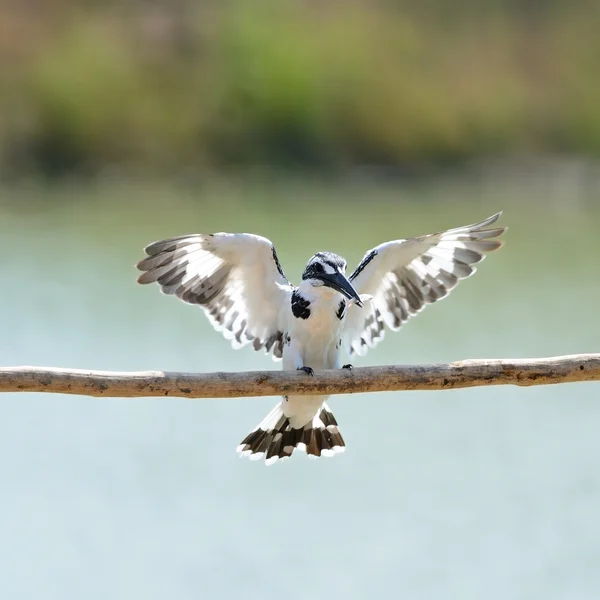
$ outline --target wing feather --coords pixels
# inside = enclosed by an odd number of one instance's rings
[[[486,253],[499,249],[504,243],[497,239],[507,228],[486,228],[496,222],[502,213],[498,213],[479,223],[472,224],[425,236],[388,242],[368,251],[349,279],[360,294],[367,294],[373,297],[363,308],[351,307],[344,326],[343,339],[347,352],[363,355],[383,339],[386,325],[390,330],[397,330],[410,318],[422,310],[425,306],[446,297],[459,281],[472,275],[476,270],[476,265],[485,258]]]
[[[140,284],[158,283],[163,293],[176,296],[184,302],[201,306],[211,323],[236,348],[252,343],[254,349],[271,353],[274,359],[281,359],[285,329],[285,309],[289,304],[293,288],[285,276],[272,243],[265,238],[249,234],[216,233],[209,235],[197,234],[180,236],[152,243],[145,248],[147,256],[136,265],[143,273],[137,278]]]

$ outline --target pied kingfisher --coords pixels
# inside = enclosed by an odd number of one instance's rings
[[[341,351],[363,355],[383,338],[386,326],[394,331],[426,305],[445,297],[457,283],[475,272],[475,264],[483,260],[485,253],[500,248],[503,243],[497,239],[506,229],[502,227],[488,228],[500,217],[500,212],[482,222],[424,236],[386,242],[369,251],[349,277],[345,276],[346,260],[331,252],[319,252],[310,259],[302,275],[302,282],[296,287],[287,280],[273,245],[267,238],[245,233],[223,233],[186,235],[152,243],[144,249],[147,256],[136,265],[142,272],[137,281],[142,284],[157,282],[165,294],[174,295],[185,302],[201,306],[214,328],[231,341],[234,349],[249,344],[257,351],[262,349],[276,360],[283,359],[283,369],[298,369],[312,375],[314,369],[336,369],[342,367]],[[296,448],[304,449],[310,457],[330,456],[344,451],[345,444],[324,395],[290,396],[285,397],[241,443],[237,449],[241,456],[264,460],[269,464],[291,456]]]

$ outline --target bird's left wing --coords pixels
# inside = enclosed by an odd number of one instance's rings
[[[423,309],[427,305],[443,298],[462,280],[473,274],[476,269],[474,265],[482,260],[487,252],[495,250],[502,246],[502,242],[496,238],[506,230],[502,227],[486,228],[497,221],[501,212],[481,222],[429,235],[384,243],[369,251],[349,278],[358,293],[372,295],[372,300],[366,301],[363,308],[353,306],[348,312],[343,332],[343,342],[347,352],[363,355],[383,339],[386,325],[392,330],[398,330],[403,323]]]
[[[214,327],[230,340],[235,349],[250,343],[255,350],[263,349],[277,361],[282,355],[285,326],[285,309],[289,304],[293,289],[280,266],[274,246],[268,239],[250,234],[215,233],[210,235],[199,234],[182,236],[152,243],[144,249],[148,256],[137,264],[137,268],[144,272],[137,279],[142,284],[157,282],[161,287],[163,293],[176,296],[185,302],[200,305]]]

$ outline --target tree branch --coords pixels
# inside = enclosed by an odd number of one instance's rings
[[[40,392],[112,397],[172,396],[194,398],[212,398],[266,396],[276,395],[347,394],[363,392],[452,389],[491,385],[511,385],[527,386],[600,380],[600,354],[582,354],[540,359],[482,359],[461,361],[448,364],[367,367],[350,370],[330,370],[315,372],[314,378],[303,372],[277,371],[227,373],[223,372],[198,374],[156,371],[118,372],[40,367],[0,367],[0,392]]]

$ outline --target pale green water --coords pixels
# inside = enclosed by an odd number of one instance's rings
[[[336,397],[330,402],[349,446],[344,456],[312,462],[300,456],[272,468],[238,459],[234,447],[277,401],[272,398],[236,400],[104,399],[43,395],[3,395],[0,400],[0,585],[2,599],[101,599],[284,598],[291,600],[313,597],[490,600],[597,599],[600,586],[600,383],[522,389],[507,387],[431,393],[396,393]],[[235,352],[207,324],[199,310],[158,294],[158,288],[136,286],[134,266],[146,242],[192,231],[247,230],[272,238],[288,276],[296,282],[304,262],[315,251],[331,248],[355,263],[367,249],[387,239],[425,233],[478,220],[504,207],[503,223],[510,225],[505,248],[485,261],[479,273],[355,364],[409,363],[480,357],[521,357],[600,351],[598,189],[572,206],[568,190],[530,204],[531,189],[521,185],[447,184],[425,188],[281,186],[275,188],[221,184],[199,192],[117,186],[106,189],[2,192],[0,199],[0,364],[32,364],[106,369],[239,370],[273,367],[273,362],[248,350]],[[65,199],[61,204],[45,201],[44,195]],[[346,197],[347,203],[327,203],[333,197]]]

